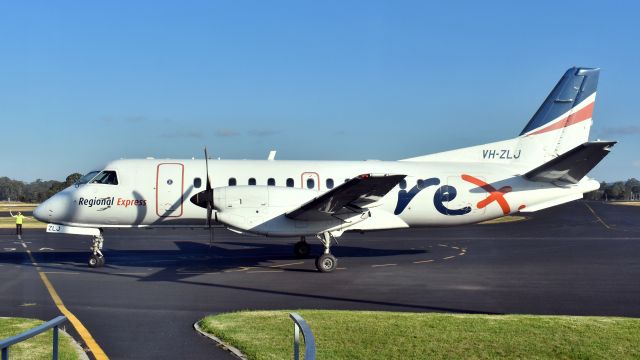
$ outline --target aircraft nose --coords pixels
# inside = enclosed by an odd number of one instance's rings
[[[33,211],[33,216],[38,220],[42,222],[48,222],[48,220],[46,217],[47,211],[48,213],[46,204],[48,200],[47,200],[36,207]]]
[[[48,199],[35,208],[33,212],[33,216],[38,220],[42,222],[48,223],[55,222],[59,221],[65,211],[65,205],[66,201],[59,195],[55,195]]]

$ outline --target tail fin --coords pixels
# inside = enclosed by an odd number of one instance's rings
[[[406,159],[403,161],[429,161],[498,163],[514,165],[522,169],[531,170],[567,152],[588,141],[591,125],[597,86],[600,70],[596,68],[579,68],[573,67],[566,72],[522,131],[519,136],[507,140]]]
[[[595,68],[569,68],[540,107],[519,135],[526,137],[534,136],[540,138],[535,141],[547,143],[547,152],[553,147],[553,155],[560,155],[588,141],[589,133],[592,122],[592,117],[600,69]]]

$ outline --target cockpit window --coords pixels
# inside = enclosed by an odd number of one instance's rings
[[[92,171],[83,176],[77,181],[76,181],[75,185],[80,185],[85,184],[92,180],[99,172],[100,171]]]
[[[103,184],[114,185],[118,185],[118,181],[117,176],[115,171],[113,171],[105,170],[101,172],[90,182],[92,183]]]

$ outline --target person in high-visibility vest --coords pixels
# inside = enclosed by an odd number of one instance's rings
[[[25,216],[19,211],[18,211],[17,215],[13,215],[13,214],[10,210],[10,215],[16,219],[16,233],[20,241],[22,238],[22,227]]]

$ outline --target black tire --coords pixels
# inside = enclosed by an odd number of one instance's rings
[[[92,268],[97,268],[101,267],[105,264],[105,260],[104,257],[99,256],[95,255],[91,255],[91,256],[88,261],[88,266]]]
[[[319,272],[326,273],[334,271],[336,269],[338,261],[336,257],[331,254],[323,254],[316,259],[316,267]]]
[[[88,261],[88,266],[92,268],[96,268],[100,266],[99,263],[100,265],[99,257],[95,255],[91,255]]]
[[[311,248],[310,247],[308,243],[299,241],[301,242],[297,242],[294,246],[294,253],[296,257],[300,258],[304,258],[309,256]]]

